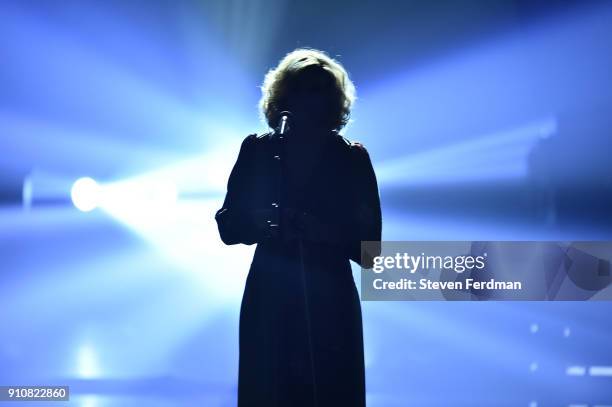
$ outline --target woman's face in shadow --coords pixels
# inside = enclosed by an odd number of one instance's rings
[[[319,127],[327,125],[330,119],[334,117],[333,106],[336,98],[334,94],[336,88],[335,86],[333,74],[317,65],[313,65],[303,69],[292,79],[292,83],[288,90],[287,109],[293,113],[295,125],[306,127]],[[330,130],[334,124],[330,124]]]

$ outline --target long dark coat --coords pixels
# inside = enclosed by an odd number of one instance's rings
[[[238,407],[365,406],[365,378],[361,307],[348,259],[371,267],[371,256],[360,257],[360,241],[380,241],[382,220],[377,182],[368,153],[361,144],[351,142],[333,131],[326,140],[326,144],[315,170],[305,188],[297,190],[285,176],[281,189],[278,182],[279,160],[275,159],[278,144],[272,133],[248,135],[244,140],[229,179],[227,193],[222,208],[215,214],[221,238],[227,244],[258,244],[247,279],[240,312]],[[290,241],[267,237],[249,216],[257,209],[269,208],[280,199],[283,206],[297,208],[314,216],[328,227],[318,237]]]

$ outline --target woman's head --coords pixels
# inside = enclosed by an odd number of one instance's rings
[[[294,122],[298,125],[339,130],[346,125],[349,119],[352,105],[355,99],[355,88],[346,71],[341,64],[328,56],[324,52],[312,49],[296,49],[285,56],[276,67],[267,73],[262,87],[262,97],[260,101],[260,109],[262,114],[269,126],[274,128],[278,124],[280,112],[287,110],[292,112]]]

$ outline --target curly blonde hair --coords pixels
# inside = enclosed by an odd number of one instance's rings
[[[356,99],[356,92],[355,87],[349,77],[348,73],[340,63],[322,51],[309,48],[298,48],[285,56],[276,67],[268,71],[261,87],[262,95],[259,104],[260,113],[264,121],[272,128],[278,120],[280,111],[287,110],[285,105],[291,89],[293,80],[308,67],[318,67],[330,74],[332,86],[329,90],[333,96],[333,102],[330,110],[327,124],[334,130],[341,130],[349,121],[352,106]]]

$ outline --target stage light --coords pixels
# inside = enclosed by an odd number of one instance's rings
[[[76,208],[84,212],[88,212],[94,209],[98,206],[100,198],[100,187],[96,181],[88,177],[84,177],[77,180],[73,185],[71,192],[71,198],[73,203]]]
[[[100,374],[100,370],[96,353],[93,347],[87,344],[83,344],[78,350],[77,360],[78,364],[78,375],[83,378],[89,379],[98,377]]]

